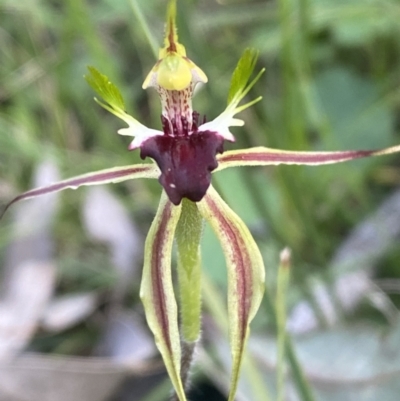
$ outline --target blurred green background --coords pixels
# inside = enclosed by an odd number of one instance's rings
[[[225,199],[250,227],[265,257],[268,289],[274,298],[280,250],[287,245],[293,250],[292,270],[288,293],[288,325],[298,357],[316,400],[398,400],[400,369],[400,328],[397,316],[400,299],[400,182],[399,155],[320,167],[285,167],[234,169],[215,174],[213,182]],[[241,114],[247,125],[233,130],[237,140],[229,149],[262,145],[293,150],[335,150],[380,148],[400,143],[400,2],[396,0],[178,0],[178,23],[180,40],[186,47],[188,56],[206,72],[209,81],[194,98],[194,108],[211,119],[224,110],[231,72],[245,47],[260,49],[259,67],[267,70],[250,95],[262,95],[264,100]],[[139,151],[127,152],[129,139],[115,134],[124,124],[93,102],[93,93],[83,79],[87,65],[94,65],[120,87],[131,114],[147,125],[160,129],[160,104],[155,92],[141,90],[142,82],[155,61],[149,41],[161,45],[166,2],[161,0],[34,0],[22,2],[0,0],[0,205],[33,185],[32,177],[46,161],[64,177],[140,161]],[[135,181],[107,187],[110,192],[68,191],[62,194],[54,211],[40,204],[34,213],[21,208],[8,214],[0,224],[0,255],[5,293],[22,278],[13,276],[17,256],[26,253],[23,260],[52,260],[55,277],[48,286],[49,298],[38,304],[32,330],[16,349],[49,355],[61,354],[91,359],[95,356],[105,358],[111,372],[124,371],[100,396],[74,395],[75,399],[165,401],[170,387],[157,358],[148,361],[149,355],[138,357],[140,364],[131,370],[123,368],[115,350],[121,332],[110,323],[117,314],[126,327],[125,316],[133,311],[140,330],[146,330],[138,294],[140,278],[141,246],[156,208],[161,189],[157,182]],[[195,399],[220,399],[213,387],[223,395],[228,385],[229,353],[223,327],[226,282],[223,255],[209,228],[205,227],[203,254],[205,276],[204,339],[194,377]],[[276,363],[275,324],[269,305],[264,303],[254,323],[249,358],[245,365],[238,400],[274,400]],[[86,309],[77,301],[72,323],[50,328],[43,321],[49,303],[78,296],[90,294],[92,303]],[[289,361],[286,400],[305,399]],[[17,378],[21,368],[3,363],[0,373]],[[141,391],[132,381],[132,376],[145,377],[153,383]],[[0,348],[11,332],[2,333],[2,311],[8,301],[0,304]],[[43,285],[38,276],[31,281],[31,287]],[[29,228],[17,230],[24,218]],[[60,372],[60,380],[75,380]],[[93,359],[93,369],[104,362]],[[37,232],[47,240],[38,243]],[[152,341],[146,331],[142,341]],[[58,395],[45,399],[64,400]],[[119,261],[130,256],[134,261]],[[109,350],[103,342],[112,342]],[[46,376],[34,380],[45,382]]]

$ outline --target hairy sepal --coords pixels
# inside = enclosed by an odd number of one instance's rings
[[[249,326],[259,307],[265,288],[265,271],[263,261],[259,250],[247,227],[239,217],[233,212],[211,186],[206,195],[198,205],[198,209],[203,216],[211,225],[221,244],[226,260],[228,275],[228,307],[231,349],[233,362],[229,401],[233,401],[236,393],[242,359],[249,332]]]
[[[143,178],[158,178],[159,174],[159,168],[154,164],[139,164],[135,165],[132,165],[107,169],[81,175],[71,178],[49,185],[27,191],[17,196],[8,203],[0,214],[0,219],[10,206],[20,201],[68,189],[76,189],[82,186],[86,186],[99,185],[111,183],[116,183],[132,179]]]
[[[145,245],[144,266],[140,294],[145,310],[146,318],[149,326],[154,335],[156,344],[162,356],[170,378],[180,401],[186,401],[183,387],[180,375],[181,353],[177,306],[174,293],[171,272],[171,254],[175,231],[181,212],[181,206],[174,206],[163,191],[158,210],[147,237]]]
[[[214,171],[219,171],[231,167],[254,166],[263,166],[284,164],[289,165],[308,165],[313,166],[339,163],[367,157],[386,155],[400,152],[400,145],[377,150],[357,150],[335,151],[323,151],[319,152],[303,151],[289,151],[263,147],[256,147],[248,149],[229,151],[217,156],[218,164],[218,168]]]

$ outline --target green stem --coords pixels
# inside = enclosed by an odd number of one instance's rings
[[[303,370],[298,360],[290,337],[286,334],[286,353],[287,357],[291,370],[292,377],[300,396],[301,401],[316,401],[311,388],[306,378]]]
[[[186,392],[190,385],[190,370],[193,360],[194,353],[197,343],[198,342],[188,342],[182,339],[181,340],[181,361],[180,372],[181,380],[183,385]],[[180,401],[179,397],[175,391],[169,400],[170,401]]]
[[[178,275],[180,296],[181,328],[181,334],[184,341],[189,343],[198,341],[200,330],[201,298],[201,268],[200,245],[202,226],[202,218],[199,213],[196,204],[186,199],[182,200],[182,213],[176,231],[176,235],[178,254]]]
[[[285,352],[287,361],[289,365],[293,381],[296,388],[302,401],[315,401],[315,397],[302,368],[298,360],[291,338],[288,334],[285,334]],[[268,312],[275,322],[277,321],[277,316],[273,301],[268,291],[267,291],[264,297],[264,306]]]
[[[281,52],[280,57],[282,68],[283,100],[283,127],[287,135],[277,138],[277,146],[282,147],[293,147],[297,149],[306,149],[308,145],[306,128],[308,125],[309,113],[303,87],[310,81],[310,66],[307,48],[308,29],[310,8],[308,0],[278,0],[281,31]],[[326,250],[328,245],[320,235],[313,222],[312,210],[305,196],[299,196],[306,185],[301,168],[291,166],[289,170],[284,166],[278,169],[278,176],[282,186],[288,206],[296,219],[312,239],[315,244],[318,262],[322,264],[326,261]]]
[[[229,337],[229,328],[228,315],[219,291],[210,280],[204,272],[202,277],[203,281],[203,297],[206,309],[208,309],[210,313],[213,317],[218,329],[222,332],[225,337]],[[269,401],[270,399],[268,388],[264,378],[255,361],[252,355],[248,353],[245,353],[243,361],[243,372],[251,388],[254,400],[258,400]]]
[[[156,58],[158,58],[158,51],[159,47],[153,35],[145,18],[144,17],[142,12],[138,4],[137,0],[131,0],[130,3],[133,12],[142,30],[145,35],[148,42],[152,51]]]
[[[290,251],[286,248],[281,254],[281,259],[278,272],[276,301],[277,325],[277,348],[278,352],[277,361],[277,401],[283,401],[285,397],[285,356],[286,328],[286,295],[290,272]]]
[[[184,388],[187,389],[189,382],[189,375],[195,349],[198,340],[200,336],[201,312],[201,263],[200,244],[202,229],[202,218],[199,213],[196,204],[187,199],[183,199],[182,204],[182,210],[176,231],[176,236],[178,255],[178,262],[177,266],[180,300],[180,328],[182,353],[181,358],[181,378]],[[170,401],[178,400],[175,394]]]

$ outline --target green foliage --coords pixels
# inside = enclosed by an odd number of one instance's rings
[[[248,87],[249,80],[253,72],[258,58],[259,53],[256,49],[247,48],[239,60],[237,65],[232,75],[230,87],[227,101],[228,105],[237,99],[241,99],[246,89],[250,89],[249,87],[253,86],[255,82],[251,83]]]
[[[122,96],[119,90],[116,85],[111,82],[107,76],[99,72],[96,68],[92,66],[88,66],[88,68],[90,75],[86,75],[85,79],[95,92],[103,98],[110,106],[118,111],[125,111],[125,104]]]

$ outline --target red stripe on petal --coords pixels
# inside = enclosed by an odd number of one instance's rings
[[[286,164],[313,165],[318,165],[338,163],[366,157],[385,155],[400,152],[400,146],[393,147],[377,150],[363,150],[345,151],[323,152],[292,151],[288,151],[269,148],[259,147],[234,151],[229,151],[217,157],[219,164],[218,171],[228,167],[243,166],[260,166]]]
[[[225,218],[218,206],[211,197],[206,197],[206,202],[213,216],[223,228],[224,233],[227,238],[227,242],[231,248],[230,252],[234,255],[237,278],[235,283],[236,287],[236,292],[239,296],[239,300],[238,304],[239,308],[240,337],[243,342],[246,332],[246,328],[248,324],[249,314],[251,304],[253,285],[252,287],[251,270],[250,272],[251,262],[250,257],[244,244],[240,242],[240,238],[230,222]]]
[[[82,186],[96,185],[120,182],[131,179],[140,178],[157,178],[158,174],[158,170],[155,165],[149,164],[140,164],[142,165],[137,165],[113,168],[86,174],[55,183],[47,186],[27,191],[17,196],[7,204],[0,215],[0,219],[11,205],[17,202],[28,199],[64,190],[65,189],[76,189]]]
[[[233,360],[233,366],[229,401],[233,400],[235,396],[243,354],[249,331],[249,325],[259,307],[264,290],[264,278],[265,274],[263,262],[260,252],[248,229],[241,219],[234,213],[211,186],[203,200],[197,204],[200,212],[212,227],[220,242],[225,256],[228,274],[228,308],[231,348]]]
[[[167,195],[163,192],[158,210],[147,236],[145,246],[144,265],[140,293],[141,298],[143,303],[148,324],[155,337],[156,344],[164,360],[169,375],[180,400],[186,400],[180,375],[181,352],[180,337],[178,325],[178,314],[171,273],[171,255],[174,236],[181,212],[181,206],[175,206],[168,200]]]
[[[313,165],[335,163],[371,156],[376,152],[372,151],[360,151],[326,152],[286,152],[284,151],[274,152],[266,150],[265,151],[255,152],[248,152],[244,151],[239,153],[231,154],[227,152],[218,158],[218,161],[222,163],[227,162],[243,162],[243,164],[251,163],[264,164],[306,164]]]
[[[159,319],[163,334],[163,338],[166,343],[169,352],[171,352],[171,342],[169,330],[169,320],[166,305],[166,296],[163,283],[164,277],[164,273],[162,268],[164,263],[163,260],[165,257],[165,245],[169,240],[169,233],[166,229],[168,225],[168,222],[171,216],[172,208],[173,207],[171,203],[167,203],[162,213],[157,233],[155,235],[154,241],[152,245],[151,270],[151,276],[153,291],[153,299],[155,311],[158,318]]]

